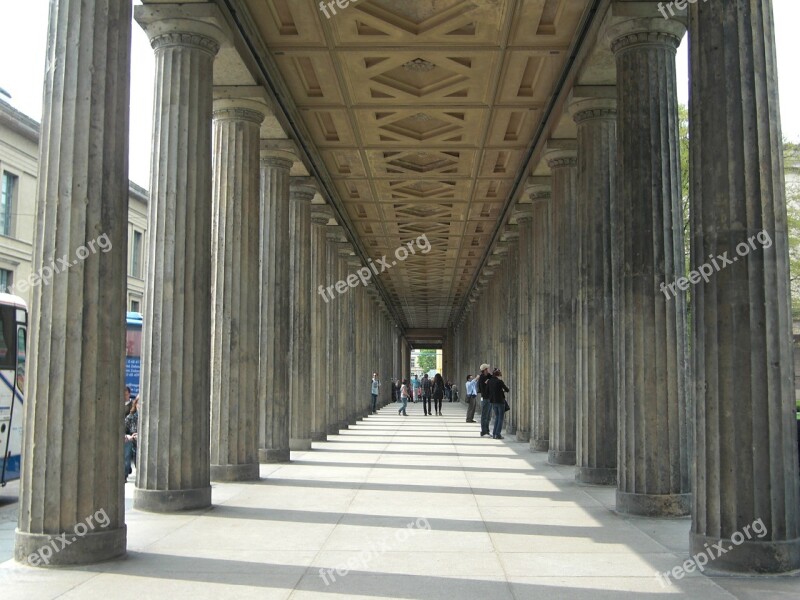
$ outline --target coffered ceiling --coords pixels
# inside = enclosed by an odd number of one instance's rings
[[[526,152],[565,64],[569,47],[590,0],[358,0],[342,8],[326,5],[327,17],[316,0],[244,0],[250,14],[279,71],[322,163],[316,166],[328,174],[364,248],[372,258],[393,257],[395,249],[425,234],[432,247],[425,255],[420,250],[381,275],[383,284],[409,328],[445,328],[466,294],[521,169]]]

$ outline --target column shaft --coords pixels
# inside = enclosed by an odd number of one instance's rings
[[[518,441],[529,442],[531,425],[532,401],[533,352],[531,344],[532,319],[531,310],[532,303],[531,299],[532,293],[531,281],[533,262],[532,214],[530,204],[517,207],[524,210],[518,217],[519,235],[519,259],[516,267],[518,284],[517,321],[516,388],[515,402],[517,413],[517,428],[516,437]]]
[[[553,390],[553,307],[552,270],[553,259],[552,246],[553,232],[550,205],[550,192],[541,192],[533,198],[533,258],[532,263],[534,270],[534,307],[532,340],[534,368],[532,414],[531,450],[545,452],[549,451],[550,427],[550,412]]]
[[[291,303],[291,351],[289,389],[291,404],[290,414],[291,426],[290,449],[299,451],[311,449],[312,406],[311,387],[311,315],[310,311],[311,295],[311,202],[315,193],[315,188],[292,181],[290,191],[291,204],[290,213],[291,251],[290,255]]]
[[[312,420],[311,439],[318,442],[327,440],[329,422],[328,415],[328,395],[331,378],[329,372],[328,335],[327,326],[330,297],[326,292],[324,297],[319,293],[318,286],[326,287],[328,271],[327,260],[328,256],[327,227],[330,212],[313,212],[312,217],[312,226],[311,262],[312,266],[311,285],[311,313],[312,317],[311,344],[311,358],[313,362],[312,383]]]
[[[549,462],[554,464],[575,465],[577,392],[576,387],[577,330],[576,326],[578,254],[573,246],[576,235],[577,164],[574,151],[563,153],[556,152],[548,161],[552,174],[552,214],[554,237],[553,241],[555,264],[552,274],[554,297],[553,316],[554,320],[552,349],[553,381],[553,392],[550,410]]]
[[[211,477],[215,482],[259,479],[258,442],[258,330],[256,326],[259,320],[259,135],[264,113],[240,106],[234,101],[225,100],[215,104],[214,121],[214,169],[212,247],[212,291],[213,303],[211,361]]]
[[[695,430],[696,454],[691,552],[719,543],[731,550],[714,561],[714,569],[747,573],[785,572],[800,568],[800,512],[790,300],[787,222],[772,7],[771,0],[734,1],[690,7],[692,90],[691,121],[692,203],[692,272],[713,272],[692,288],[694,303]],[[762,527],[743,541],[737,539],[756,521]],[[729,257],[734,263],[723,267],[720,255]]]
[[[151,6],[136,6],[137,20],[149,30],[156,59],[155,106],[148,237],[149,259],[144,308],[145,315],[141,383],[143,402],[139,419],[138,468],[133,506],[142,510],[165,512],[209,507],[211,503],[210,470],[210,411],[212,175],[211,136],[213,62],[222,34],[207,23],[159,20],[158,10]]]
[[[124,386],[124,361],[128,187],[128,98],[130,82],[131,4],[102,0],[61,0],[50,8],[38,193],[38,223],[33,272],[42,273],[63,256],[84,259],[66,272],[44,280],[34,290],[29,320],[31,337],[28,352],[28,382],[18,524],[15,543],[15,560],[23,561],[91,517],[103,511],[109,522],[53,555],[48,565],[88,564],[126,554],[123,483],[121,394]],[[96,253],[97,240],[102,241],[103,252]],[[41,566],[37,553],[32,565]]]
[[[690,513],[688,446],[689,438],[686,416],[686,375],[687,369],[685,296],[681,291],[675,298],[666,299],[659,289],[660,283],[673,281],[684,272],[675,53],[684,29],[678,21],[659,19],[626,20],[611,32],[617,67],[618,112],[618,153],[617,204],[611,218],[616,225],[613,237],[614,302],[619,436],[617,510],[626,513],[653,516],[676,516]]]
[[[576,101],[572,106],[578,129],[578,193],[577,226],[580,262],[578,272],[577,341],[577,442],[576,447],[577,479],[584,483],[610,485],[616,484],[617,444],[617,399],[615,388],[611,253],[612,235],[611,204],[615,196],[616,134],[616,100],[587,99]]]
[[[289,461],[290,419],[290,398],[289,394],[291,338],[290,273],[290,240],[289,217],[290,210],[289,191],[289,175],[292,164],[289,156],[262,150],[261,169],[261,229],[260,244],[261,266],[259,376],[259,461],[269,463]]]

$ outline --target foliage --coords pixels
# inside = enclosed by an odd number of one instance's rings
[[[436,368],[436,350],[421,350],[418,356],[417,364],[420,370],[424,373],[426,373]]]

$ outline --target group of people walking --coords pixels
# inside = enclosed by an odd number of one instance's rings
[[[401,406],[397,413],[407,416],[407,406],[409,401],[414,402],[414,396],[421,397],[425,416],[434,415],[434,409],[437,416],[442,416],[442,404],[446,392],[445,383],[440,373],[436,373],[432,381],[426,373],[419,384],[419,392],[415,391],[414,386],[408,379],[403,379],[400,383],[399,390],[394,382],[393,384],[399,393],[399,399]]]

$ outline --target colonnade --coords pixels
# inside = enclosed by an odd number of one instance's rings
[[[616,60],[616,86],[574,90],[568,108],[577,126],[577,139],[551,139],[538,150],[551,175],[532,177],[511,222],[501,234],[468,296],[467,309],[446,333],[445,370],[462,380],[484,361],[501,367],[513,392],[507,431],[555,464],[574,464],[580,483],[617,484],[617,511],[638,516],[692,516],[692,552],[732,537],[760,518],[767,530],[765,537],[733,545],[714,567],[739,572],[781,572],[800,567],[800,522],[789,299],[788,248],[771,3],[767,0],[734,0],[690,5],[691,65],[691,271],[759,235],[770,241],[707,280],[685,273],[678,150],[675,50],[686,30],[678,19],[613,19],[605,35]],[[286,139],[262,139],[260,125],[272,110],[259,86],[214,87],[214,60],[229,34],[216,3],[138,5],[135,17],[148,33],[157,59],[139,447],[134,507],[165,513],[211,506],[211,482],[256,479],[260,463],[288,461],[291,449],[306,450],[368,415],[371,373],[382,377],[380,405],[390,402],[388,377],[409,371],[410,350],[376,288],[346,283],[362,264],[317,180],[291,175],[299,154]],[[22,560],[103,508],[110,523],[53,556],[51,566],[95,562],[124,554],[126,545],[119,403],[124,361],[125,251],[97,253],[33,294],[24,455],[15,557]],[[40,267],[106,233],[115,248],[127,248],[127,157],[131,5],[113,0],[60,0],[52,10],[41,149],[40,220],[34,263]],[[693,308],[688,325],[686,277],[691,279]],[[672,298],[659,285],[674,283]]]
[[[767,0],[689,5],[692,86],[691,123],[691,271],[685,272],[675,54],[687,26],[679,19],[612,17],[601,36],[616,58],[616,85],[575,87],[563,108],[576,121],[577,139],[550,139],[538,152],[552,175],[533,177],[480,274],[463,316],[455,325],[459,375],[476,374],[480,363],[498,363],[511,387],[512,419],[506,430],[557,465],[575,465],[579,483],[617,485],[617,512],[652,517],[692,516],[691,552],[722,542],[729,551],[715,560],[714,569],[751,573],[788,571],[800,567],[800,507],[788,282],[787,233],[771,3]],[[721,255],[740,257],[708,278],[699,277],[705,264]],[[759,519],[768,526],[767,536],[740,541],[741,532]],[[759,235],[769,240],[743,257],[735,248]],[[519,229],[518,261],[505,233]],[[690,284],[693,304],[691,327],[687,315],[687,292]],[[521,412],[530,420],[530,435],[522,425]],[[516,360],[508,354],[517,338]],[[509,312],[512,302],[526,303]]]

